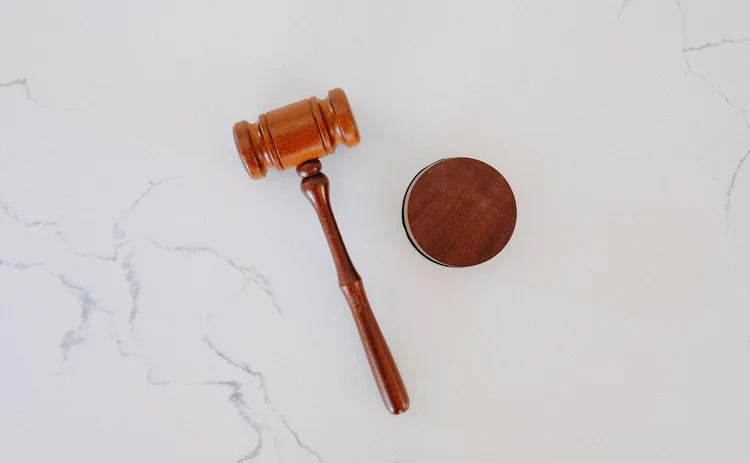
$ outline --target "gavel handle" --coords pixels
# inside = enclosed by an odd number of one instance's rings
[[[330,205],[329,190],[329,181],[326,175],[320,172],[321,166],[319,160],[310,160],[298,166],[297,171],[302,178],[301,189],[316,211],[329,246],[336,268],[340,287],[349,305],[356,325],[378,389],[388,411],[393,414],[401,414],[409,408],[409,398],[396,364],[373,313],[366,295],[362,280],[351,261],[342,238]]]

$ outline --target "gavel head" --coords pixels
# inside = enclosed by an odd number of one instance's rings
[[[249,175],[254,179],[263,179],[269,168],[273,167],[280,171],[294,167],[306,161],[323,157],[334,152],[337,146],[343,143],[349,147],[356,146],[360,140],[358,129],[346,95],[341,88],[329,90],[327,98],[320,100],[314,97],[291,104],[260,115],[256,123],[241,121],[234,124],[233,131],[238,152]]]

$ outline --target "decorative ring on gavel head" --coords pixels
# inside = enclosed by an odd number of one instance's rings
[[[320,100],[314,97],[285,106],[260,115],[257,123],[237,122],[233,128],[235,140],[239,154],[248,173],[254,179],[263,179],[270,167],[281,171],[294,167],[312,159],[317,159],[333,153],[338,145],[343,143],[348,147],[356,146],[360,140],[359,131],[346,95],[341,88],[329,90],[327,98]]]

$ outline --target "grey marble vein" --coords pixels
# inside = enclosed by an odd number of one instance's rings
[[[117,247],[115,247],[115,251],[113,256],[102,256],[95,254],[77,252],[72,247],[70,243],[60,230],[59,226],[64,217],[60,217],[53,221],[40,220],[28,221],[21,218],[7,203],[0,201],[0,207],[5,215],[13,221],[25,227],[52,227],[56,236],[64,245],[68,252],[78,257],[93,258],[111,262],[116,261],[117,257]]]
[[[227,386],[232,390],[228,400],[234,407],[244,422],[251,426],[258,434],[258,444],[246,455],[237,460],[237,463],[248,461],[259,455],[262,449],[263,441],[263,430],[266,428],[252,419],[247,411],[247,403],[242,392],[242,384],[237,381],[210,381],[203,384]]]
[[[688,73],[703,80],[730,106],[736,109],[742,116],[745,124],[748,129],[750,129],[750,120],[748,119],[747,112],[744,108],[735,103],[721,90],[711,81],[704,74],[698,73],[690,69]]]
[[[244,362],[239,362],[232,359],[227,354],[215,347],[207,337],[203,337],[203,341],[213,352],[226,362],[235,367],[249,374],[260,381],[259,389],[263,391],[264,402],[270,406],[262,373],[256,371],[250,368],[248,364]],[[272,407],[272,409],[281,421],[286,429],[294,438],[298,446],[315,457],[319,462],[324,463],[324,462],[318,453],[307,445],[303,443],[299,436],[291,427],[283,415]],[[234,387],[239,388],[240,382],[231,381],[229,382],[220,382],[224,384],[230,384]],[[249,455],[243,458],[248,459]],[[240,461],[246,461],[241,459]]]
[[[699,52],[709,48],[717,47],[726,44],[740,44],[750,42],[750,37],[739,39],[723,39],[719,41],[715,42],[708,42],[704,44],[697,46],[683,48],[683,52],[689,53],[690,52]]]
[[[146,362],[146,366],[147,370],[146,377],[147,381],[150,385],[157,386],[166,386],[175,384],[175,382],[166,380],[158,380],[154,379],[155,375],[154,371],[152,366]],[[134,354],[127,354],[123,357],[128,357]]]
[[[63,356],[62,363],[66,363],[69,357],[69,354],[72,348],[79,344],[85,342],[85,338],[81,335],[82,325],[79,325],[79,327],[75,329],[66,331],[59,345],[59,348]]]
[[[15,222],[20,224],[26,227],[56,227],[62,218],[59,218],[54,221],[41,221],[43,220],[29,221],[23,220],[17,213],[13,212],[12,208],[4,202],[0,201],[0,209],[2,209],[5,215]]]
[[[308,452],[316,458],[320,463],[325,463],[321,457],[318,453],[302,442],[297,433],[291,428],[286,420],[283,415],[279,414],[279,416],[287,430],[290,432],[295,439],[298,446]]]
[[[30,101],[36,104],[40,104],[31,94],[27,79],[27,77],[22,78],[17,78],[8,82],[0,82],[0,87],[22,86],[24,89],[26,98]]]
[[[146,237],[153,246],[161,249],[179,252],[186,255],[191,255],[201,253],[206,253],[224,262],[239,272],[243,278],[243,286],[240,291],[240,293],[246,289],[249,282],[253,282],[259,288],[271,298],[271,301],[279,315],[283,316],[283,312],[276,299],[274,292],[268,279],[255,268],[243,265],[224,255],[212,248],[206,247],[168,246],[150,237]]]
[[[87,327],[91,312],[95,310],[98,310],[111,315],[111,313],[99,307],[91,296],[90,291],[85,288],[70,281],[66,276],[56,273],[52,273],[64,287],[78,299],[80,310],[80,321],[77,327],[65,333],[59,347],[63,356],[63,364],[67,361],[71,349],[76,345],[86,341],[81,333]]]
[[[139,298],[141,290],[141,285],[134,268],[132,261],[135,254],[131,253],[122,260],[121,266],[125,280],[128,286],[131,299],[131,308],[128,319],[132,335],[134,329],[134,325],[140,309],[139,304]]]
[[[619,19],[622,15],[628,5],[632,0],[624,0],[622,3],[620,8],[618,12],[617,18]]]
[[[750,129],[750,121],[748,118],[746,110],[731,100],[727,94],[720,89],[705,75],[694,71],[690,62],[689,55],[689,48],[687,45],[687,24],[681,0],[675,0],[677,5],[680,17],[682,34],[682,53],[687,69],[686,74],[699,78],[704,81],[730,106],[737,110],[742,116],[746,127]]]
[[[252,460],[253,459],[259,455],[262,449],[262,443],[263,435],[261,432],[259,435],[259,442],[255,449],[248,454],[238,459],[236,463],[241,463]]]
[[[203,384],[214,385],[220,385],[228,387],[232,390],[228,400],[233,404],[244,421],[259,431],[267,428],[251,418],[247,410],[248,406],[242,391],[243,384],[238,381],[208,381]]]
[[[116,242],[113,246],[113,255],[109,256],[90,256],[106,261],[117,262],[120,255],[119,253],[120,247],[129,242],[126,232],[120,225],[123,220],[154,190],[168,181],[174,179],[174,176],[157,181],[149,181],[148,186],[118,218],[117,218],[112,227],[111,233],[112,239]],[[124,278],[127,284],[131,298],[131,310],[128,319],[131,334],[134,332],[135,322],[140,310],[139,302],[139,298],[141,290],[141,283],[138,277],[132,262],[135,254],[132,252],[124,257],[120,263]]]
[[[204,344],[218,356],[226,362],[250,375],[259,381],[259,385],[258,389],[262,392],[265,404],[269,404],[268,396],[263,375],[261,373],[254,370],[245,362],[238,362],[232,359],[226,354],[220,350],[211,342],[207,336],[204,336],[203,340]]]
[[[80,310],[79,316],[80,320],[77,327],[65,332],[59,346],[63,358],[62,363],[65,363],[68,359],[70,350],[76,345],[80,344],[86,340],[81,334],[82,330],[86,328],[88,324],[91,312],[97,310],[111,315],[111,313],[98,306],[92,297],[89,290],[72,282],[68,277],[58,273],[48,271],[61,285],[78,299]],[[44,264],[40,263],[31,263],[11,262],[0,258],[0,267],[6,266],[20,270],[26,270],[34,268],[45,268]]]
[[[169,177],[156,181],[149,181],[148,186],[115,221],[112,227],[111,234],[114,244],[112,245],[113,251],[111,255],[102,255],[76,252],[71,247],[67,239],[56,228],[55,231],[57,236],[66,246],[69,252],[79,257],[93,258],[107,262],[118,262],[120,247],[128,242],[126,238],[127,235],[120,225],[123,220],[154,190],[168,181],[180,178],[178,177]]]
[[[20,270],[25,270],[37,267],[43,267],[43,264],[39,263],[33,263],[13,262],[5,260],[0,257],[0,267],[6,266],[14,268]]]
[[[135,200],[116,220],[113,225],[111,233],[112,237],[115,241],[122,240],[125,235],[125,231],[121,228],[120,223],[155,189],[170,180],[174,179],[174,176],[157,181],[149,181],[148,186],[142,194],[138,197]]]
[[[74,257],[91,258],[119,265],[128,288],[131,301],[130,313],[128,317],[129,330],[132,337],[140,310],[140,300],[142,285],[133,262],[136,253],[131,249],[128,253],[122,253],[121,248],[132,241],[122,226],[122,221],[139,206],[148,195],[170,178],[159,181],[150,181],[147,187],[117,219],[112,226],[113,253],[109,255],[88,254],[75,251],[68,240],[58,228],[62,218],[53,221],[45,220],[28,221],[24,219],[5,203],[0,202],[0,209],[11,220],[25,227],[49,227],[53,229],[56,237]],[[71,350],[86,340],[83,333],[90,321],[91,313],[96,310],[112,316],[112,313],[100,307],[91,295],[89,290],[73,282],[65,275],[49,271],[63,287],[77,297],[80,309],[80,322],[76,327],[65,332],[59,345],[63,358],[63,364],[67,361]],[[270,297],[274,306],[280,315],[282,314],[268,279],[252,267],[243,265],[211,248],[203,247],[167,246],[147,236],[144,238],[155,247],[188,255],[205,253],[224,262],[239,272],[244,280],[241,292],[252,282]],[[251,418],[248,408],[248,404],[242,391],[243,385],[240,381],[208,381],[201,384],[219,385],[230,388],[231,392],[228,400],[235,408],[243,421],[254,429],[258,434],[258,443],[251,451],[237,460],[238,463],[247,462],[260,455],[263,448],[264,432],[269,429]],[[277,415],[294,438],[298,446],[322,462],[319,454],[303,443],[295,431],[293,431],[283,416],[270,406],[263,374],[254,370],[246,363],[236,361],[220,350],[206,337],[202,340],[217,356],[234,367],[251,376],[257,381],[257,388],[261,392],[264,403]],[[153,369],[145,358],[146,364],[146,381],[153,386],[168,386],[176,383],[157,378]],[[22,270],[26,270],[35,267],[45,267],[43,263],[33,263],[13,262],[0,259],[0,265]],[[113,336],[123,357],[140,356],[126,350],[123,339],[118,336]]]
[[[55,233],[57,237],[65,246],[68,252],[73,255],[77,257],[87,258],[91,258],[104,261],[105,262],[117,262],[119,255],[119,247],[127,242],[119,243],[113,246],[113,251],[112,255],[101,255],[92,253],[88,253],[75,251],[72,247],[70,243],[67,239],[59,230],[60,229],[55,228]]]
[[[726,194],[727,198],[725,209],[726,209],[727,230],[730,225],[730,212],[731,204],[733,189],[734,189],[738,174],[745,162],[750,156],[750,149],[740,160],[735,169],[731,179],[729,187]]]
[[[742,116],[745,126],[750,130],[750,121],[745,109],[731,100],[728,95],[716,86],[706,75],[695,72],[692,68],[689,57],[689,53],[696,51],[700,51],[707,48],[719,46],[725,44],[738,44],[750,41],[750,37],[737,40],[729,39],[724,39],[717,42],[711,42],[695,47],[687,47],[687,29],[686,20],[681,0],[675,0],[677,5],[680,16],[682,31],[682,53],[687,69],[687,74],[697,77],[707,83],[712,89],[717,94],[730,106],[738,111]],[[727,189],[727,200],[725,206],[726,226],[729,230],[732,193],[736,182],[738,173],[750,153],[749,150],[740,160],[734,171]]]
[[[91,296],[88,290],[71,282],[66,276],[60,274],[54,273],[53,274],[61,284],[78,298],[81,308],[81,322],[87,322],[92,311],[99,309]]]

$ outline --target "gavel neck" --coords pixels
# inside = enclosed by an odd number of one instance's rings
[[[328,177],[320,171],[321,167],[320,160],[311,160],[299,165],[296,172],[302,177],[301,184],[301,189],[312,205],[316,212],[331,252],[337,272],[340,288],[362,280],[353,264],[346,248],[330,204],[329,185]]]

